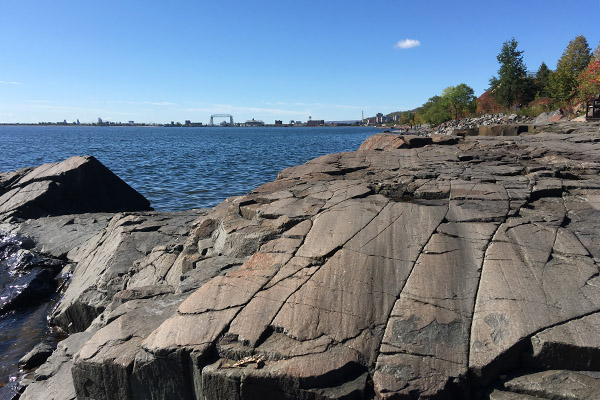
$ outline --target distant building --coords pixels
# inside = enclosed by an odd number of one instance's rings
[[[282,126],[283,124],[281,120],[275,120],[275,126]]]
[[[384,119],[384,115],[381,113],[377,113],[376,116],[376,122],[380,124],[385,122]]]
[[[128,124],[131,125],[129,126],[134,125],[134,121],[130,120],[129,122],[128,120]]]
[[[265,124],[264,122],[260,120],[255,120],[254,118],[251,120],[247,120],[244,124],[244,126],[264,126]]]
[[[315,120],[309,119],[308,123],[307,121],[307,126],[323,126],[325,125],[325,121],[323,120]]]
[[[185,124],[183,124],[187,126],[191,125],[191,120],[185,120]]]

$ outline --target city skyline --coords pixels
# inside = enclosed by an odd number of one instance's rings
[[[504,41],[516,38],[529,70],[536,71],[543,60],[552,70],[570,40],[583,33],[593,49],[600,41],[596,18],[600,9],[600,0],[589,1],[565,14],[563,4],[555,0],[497,4],[468,1],[455,4],[439,1],[430,2],[427,11],[417,5],[391,1],[307,2],[293,5],[275,1],[202,3],[183,1],[174,5],[156,1],[87,3],[66,0],[50,3],[33,0],[5,3],[0,18],[0,50],[4,56],[0,69],[0,123],[63,121],[95,122],[99,117],[106,121],[142,121],[148,123],[167,123],[171,121],[208,121],[211,114],[232,113],[239,120],[305,120],[309,117],[328,120],[361,120],[361,111],[368,115],[414,109],[447,87],[466,82],[479,96],[488,86],[489,79],[498,72],[497,55]]]

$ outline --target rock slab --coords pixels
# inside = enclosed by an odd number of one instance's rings
[[[0,220],[12,217],[22,219],[37,218],[46,216],[94,212],[142,211],[151,209],[148,201],[93,157],[89,156],[85,157],[76,156],[58,163],[50,164],[45,164],[35,168],[30,168],[7,174],[1,174],[0,181]]]

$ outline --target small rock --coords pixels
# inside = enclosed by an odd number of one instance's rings
[[[43,364],[48,358],[52,353],[54,349],[49,345],[45,343],[41,343],[36,345],[33,349],[19,360],[19,366],[24,369],[31,369],[39,366]]]

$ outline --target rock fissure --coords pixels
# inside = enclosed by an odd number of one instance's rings
[[[470,326],[467,343],[468,343],[466,354],[467,365],[470,369],[471,354],[470,354],[473,343],[472,344],[473,332],[473,317],[475,316],[475,312],[478,306],[479,293],[481,286],[482,279],[485,273],[484,269],[485,265],[485,261],[487,257],[489,249],[503,224],[506,223],[506,219],[502,223],[498,224],[493,232],[490,236],[483,250],[483,257],[479,268],[480,272],[477,286],[474,295],[473,308],[472,306],[471,315]]]

